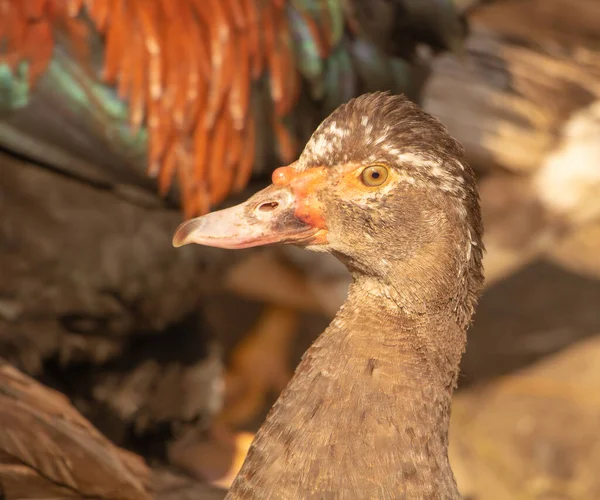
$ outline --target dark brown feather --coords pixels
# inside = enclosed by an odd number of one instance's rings
[[[0,487],[5,499],[49,498],[92,498],[122,500],[146,500],[151,498],[145,491],[149,471],[142,459],[113,445],[71,406],[64,396],[43,386],[4,363],[0,362],[0,458]]]

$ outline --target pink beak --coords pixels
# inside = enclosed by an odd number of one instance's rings
[[[179,226],[173,237],[173,246],[178,247],[191,243],[228,249],[240,249],[265,245],[294,243],[300,245],[309,244],[319,229],[307,224],[296,217],[296,200],[291,190],[286,186],[271,185],[257,193],[246,201],[235,206],[186,221]]]

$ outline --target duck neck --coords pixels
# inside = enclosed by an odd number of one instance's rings
[[[327,331],[315,342],[314,349],[323,351],[321,357],[324,363],[329,360],[326,370],[336,369],[349,387],[354,385],[358,401],[363,393],[379,402],[385,392],[385,409],[389,408],[389,418],[396,428],[394,445],[400,455],[413,457],[413,463],[423,474],[428,471],[442,481],[453,479],[448,460],[448,433],[452,393],[456,385],[461,357],[466,347],[466,333],[457,320],[454,301],[440,297],[435,301],[417,306],[406,291],[410,285],[406,283],[401,294],[391,285],[359,276],[354,279],[347,300]],[[377,426],[377,405],[368,405],[373,414],[372,424]]]
[[[448,432],[451,397],[457,378],[460,358],[465,346],[465,331],[457,322],[451,304],[446,311],[440,306],[445,300],[439,300],[432,310],[410,307],[408,296],[397,293],[393,286],[361,276],[355,276],[348,298],[328,328],[307,351],[292,380],[275,405],[257,436],[229,498],[245,498],[236,492],[249,491],[254,487],[273,488],[287,498],[354,498],[359,491],[362,498],[460,498],[448,459]],[[277,475],[262,472],[276,469]]]
[[[462,320],[461,306],[458,302],[463,295],[459,287],[444,291],[441,286],[428,287],[426,283],[411,278],[411,273],[408,269],[401,280],[381,280],[360,275],[354,276],[346,302],[332,322],[330,327],[321,338],[322,342],[335,344],[340,339],[347,339],[342,344],[348,347],[352,356],[375,356],[395,367],[394,376],[412,381],[409,387],[414,386],[437,392],[449,402],[457,380],[461,358],[466,346],[466,326]]]

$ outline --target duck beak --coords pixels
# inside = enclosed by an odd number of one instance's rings
[[[179,226],[173,237],[173,244],[176,248],[191,243],[228,249],[240,249],[266,245],[294,243],[300,245],[310,244],[321,229],[308,224],[297,217],[297,203],[292,190],[287,186],[270,185],[241,204],[186,221]]]

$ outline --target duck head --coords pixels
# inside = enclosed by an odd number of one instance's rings
[[[232,249],[278,244],[296,244],[312,250],[329,252],[335,255],[352,271],[383,278],[402,263],[406,273],[414,262],[435,267],[437,260],[444,261],[444,255],[451,255],[448,265],[462,267],[475,273],[481,282],[481,221],[474,174],[464,160],[462,147],[448,133],[442,124],[404,97],[385,93],[373,93],[358,97],[339,107],[316,130],[297,161],[274,171],[271,185],[239,205],[184,222],[176,231],[173,242],[177,246],[192,243]]]

